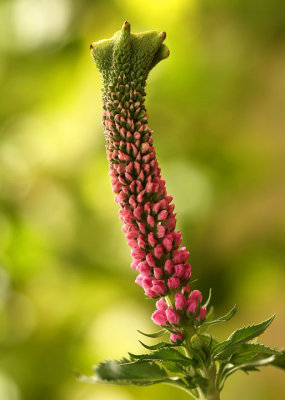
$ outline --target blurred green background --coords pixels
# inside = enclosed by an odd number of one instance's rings
[[[119,0],[107,1],[75,0],[1,0],[0,5],[0,272],[0,400],[86,400],[187,399],[187,395],[172,387],[163,385],[144,388],[95,386],[76,382],[75,372],[92,374],[91,366],[103,359],[121,357],[129,351],[141,351],[136,330],[150,331],[156,329],[150,320],[154,301],[145,299],[141,289],[133,283],[136,274],[130,268],[130,251],[125,242],[110,186],[101,123],[101,80],[89,55],[89,45],[92,41],[111,37],[126,19],[130,21],[134,32],[153,29],[166,31],[171,57],[158,65],[150,74],[147,89],[147,106],[158,157],[169,193],[174,195],[179,227],[190,250],[194,278],[200,278],[196,285],[205,295],[212,286],[216,314],[225,313],[236,302],[239,314],[227,325],[212,330],[220,340],[240,325],[261,321],[276,312],[277,318],[261,340],[268,345],[280,347],[284,344],[285,313],[284,239],[285,215],[284,159],[285,153],[285,2],[281,0],[158,0]],[[229,380],[223,392],[222,400],[280,400],[285,397],[284,376],[280,370],[269,367],[248,377],[241,372]]]

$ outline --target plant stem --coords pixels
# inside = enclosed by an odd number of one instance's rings
[[[203,400],[220,400],[220,393],[217,389],[216,384],[216,368],[215,364],[211,364],[208,368],[204,367],[203,373],[204,377],[208,379],[209,381],[209,385],[207,389],[207,393],[205,394],[199,389],[200,398],[198,399]]]

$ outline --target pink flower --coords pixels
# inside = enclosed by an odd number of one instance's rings
[[[188,279],[190,278],[191,274],[191,265],[189,263],[185,263],[184,265],[185,269],[185,271],[183,279],[189,280]]]
[[[145,261],[138,263],[137,269],[140,273],[141,275],[146,276],[150,276],[151,274],[151,269],[146,261]]]
[[[164,210],[159,213],[157,218],[159,219],[157,220],[164,220],[166,219],[168,215],[168,211],[166,210]]]
[[[187,302],[185,296],[181,293],[176,293],[175,298],[175,308],[178,310],[183,310],[183,309],[186,305]]]
[[[200,291],[198,290],[193,290],[187,302],[187,312],[195,313],[197,309],[198,301],[199,300],[201,304],[202,300],[202,295]]]
[[[142,286],[145,290],[147,289],[151,289],[152,287],[153,278],[151,277],[145,276],[142,281]]]
[[[174,264],[177,264],[185,262],[189,258],[189,254],[190,254],[186,249],[186,247],[183,247],[181,248],[175,252],[174,257],[173,255],[173,260]]]
[[[165,237],[162,241],[162,243],[166,250],[169,251],[171,250],[173,246],[172,241],[170,238]]]
[[[166,314],[164,310],[156,310],[152,315],[152,317],[151,317],[154,323],[161,326],[165,326],[167,322],[167,319]]]
[[[174,276],[176,277],[183,278],[185,273],[185,269],[184,264],[178,264],[174,266]]]
[[[167,289],[163,280],[153,280],[152,288],[151,289],[158,295],[163,295],[166,291]]]
[[[168,274],[171,275],[174,268],[174,265],[170,259],[166,260],[164,267],[164,270],[167,271]]]
[[[152,233],[151,231],[148,235],[148,242],[153,248],[157,242],[157,241],[154,237],[153,231]]]
[[[152,226],[151,227],[152,229],[155,225],[155,222],[153,217],[150,215],[147,216],[147,221],[148,225]]]
[[[161,268],[155,267],[154,266],[153,271],[154,276],[156,279],[160,279],[163,275],[163,270]]]
[[[170,307],[169,306],[165,312],[169,323],[176,325],[179,323],[180,317],[180,315],[172,308]]]
[[[170,277],[167,282],[168,287],[171,289],[171,288],[173,289],[177,289],[180,285],[180,279],[172,277]]]
[[[136,282],[139,286],[143,287],[142,281],[143,281],[144,276],[140,275],[139,274],[135,280],[135,284]]]
[[[146,256],[146,261],[148,262],[149,266],[154,267],[155,265],[155,261],[154,257],[152,253],[148,253]]]
[[[197,320],[203,319],[204,321],[206,314],[206,307],[201,307],[199,317],[198,315]]]
[[[171,332],[170,339],[173,343],[178,343],[182,341],[183,337],[182,333],[180,332],[176,334],[172,333]]]
[[[164,253],[163,246],[160,244],[158,245],[154,248],[154,254],[156,258],[160,258]]]
[[[147,288],[146,290],[145,288],[145,295],[152,298],[156,298],[157,296],[157,294],[151,289]]]
[[[157,234],[158,238],[163,238],[165,234],[166,228],[164,226],[160,225],[158,225],[157,230]]]
[[[166,310],[168,307],[167,303],[165,301],[162,297],[161,299],[156,302],[156,306],[158,310]]]
[[[136,248],[132,250],[131,254],[134,259],[144,259],[145,257],[145,253],[142,249],[138,248]]]

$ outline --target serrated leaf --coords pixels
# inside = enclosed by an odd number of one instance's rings
[[[205,321],[201,326],[201,328],[203,328],[216,324],[229,321],[236,313],[237,311],[237,307],[235,304],[234,307],[225,315],[215,320],[209,321],[205,320]]]
[[[227,340],[216,345],[213,350],[213,354],[215,355],[215,359],[219,359],[219,354],[226,350],[233,351],[237,346],[250,340],[260,335],[266,330],[273,320],[274,316],[256,325],[252,325],[237,330],[232,333]]]
[[[239,370],[242,370],[246,372],[253,371],[258,371],[258,367],[267,365],[271,364],[275,357],[274,355],[270,356],[270,357],[251,362],[236,366],[232,367],[232,366],[225,369],[224,371],[221,385],[219,389],[221,390],[223,386],[226,379],[235,372]]]
[[[271,364],[274,361],[275,357],[273,354],[272,356],[253,361],[252,361],[239,365],[236,366],[232,364],[227,364],[227,362],[222,362],[221,366],[220,367],[217,379],[217,387],[219,391],[221,391],[227,378],[235,372],[239,370],[243,370],[245,372],[256,371],[260,370],[257,368],[259,367]]]
[[[151,385],[151,384],[163,382],[171,378],[163,368],[157,364],[152,362],[144,363],[136,363],[132,364],[128,363],[121,363],[120,361],[112,360],[107,360],[94,368],[95,376],[93,377],[82,377],[81,380],[95,383],[121,385]]]
[[[268,347],[261,344],[247,343],[245,343],[238,347],[233,355],[230,360],[231,363],[235,365],[243,364],[248,362],[257,360],[262,359],[266,357],[266,355],[273,355],[277,356],[280,355],[280,352],[274,349]],[[219,357],[220,360],[223,354],[221,353]],[[226,351],[224,353],[227,353],[227,349]]]
[[[271,364],[275,366],[280,368],[285,369],[285,350],[282,350],[280,355],[275,357],[275,358]]]
[[[161,361],[161,365],[168,371],[175,374],[176,375],[181,375],[181,373],[184,377],[187,367],[188,369],[188,366],[182,363],[181,363],[174,361]]]
[[[132,359],[137,360],[152,361],[150,360],[161,361],[178,361],[187,364],[191,365],[193,361],[189,358],[185,356],[178,351],[172,348],[162,348],[147,354],[143,354],[137,355],[130,353],[129,354],[131,358]]]
[[[142,346],[150,350],[154,350],[166,347],[177,347],[180,345],[170,343],[168,342],[160,342],[154,345],[147,345],[145,344],[141,341],[139,341]]]
[[[145,333],[139,330],[137,331],[141,334],[147,337],[153,338],[157,338],[162,336],[166,334],[168,331],[165,329],[163,329],[159,331],[154,333],[150,334]]]

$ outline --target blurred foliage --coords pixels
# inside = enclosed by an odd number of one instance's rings
[[[151,331],[150,315],[154,301],[146,301],[139,287],[133,284],[135,276],[130,267],[130,252],[125,242],[109,182],[101,123],[100,77],[90,58],[89,42],[112,36],[126,18],[135,32],[151,29],[166,30],[171,57],[154,69],[149,78],[147,104],[157,152],[169,193],[173,193],[178,213],[178,224],[183,233],[185,243],[192,251],[193,276],[200,279],[197,285],[205,294],[212,286],[215,311],[223,313],[236,302],[239,309],[237,316],[227,328],[215,328],[219,340],[242,323],[257,322],[276,312],[278,317],[262,341],[267,345],[281,347],[285,326],[284,303],[284,259],[285,193],[284,180],[285,118],[285,4],[283,0],[146,0],[139,2],[128,0],[1,0],[0,5],[0,302],[0,398],[4,400],[99,400],[170,399],[176,395],[176,388],[165,386],[142,388],[90,386],[76,381],[75,372],[90,374],[92,365],[105,358],[118,358],[130,352],[139,352],[136,329]],[[223,399],[276,400],[285,397],[282,372],[269,367],[249,378],[240,373],[226,384]],[[182,393],[180,399],[188,398]]]

